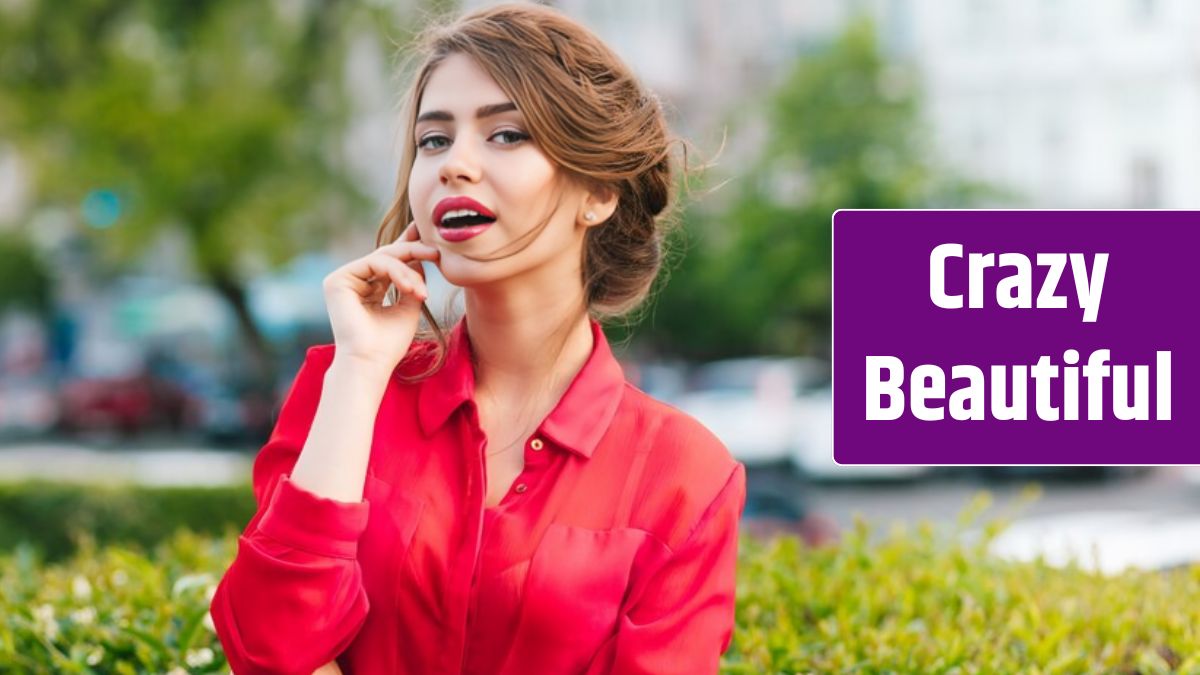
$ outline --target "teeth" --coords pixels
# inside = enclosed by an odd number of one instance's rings
[[[442,217],[443,221],[451,218],[473,216],[480,216],[483,215],[474,210],[468,209],[459,209],[445,212]]]

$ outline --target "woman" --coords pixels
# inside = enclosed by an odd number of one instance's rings
[[[336,343],[310,349],[253,471],[259,510],[240,539],[239,552],[213,598],[212,618],[236,673],[309,673],[322,666],[352,673],[714,673],[732,637],[738,520],[745,500],[745,469],[700,424],[627,384],[596,318],[620,315],[643,300],[660,266],[663,216],[672,197],[671,141],[659,106],[608,48],[586,29],[551,10],[530,4],[483,9],[427,34],[427,56],[410,92],[404,159],[395,202],[380,228],[378,250],[331,273],[323,287]],[[421,261],[435,264],[450,282],[465,289],[466,314],[447,334],[415,339],[426,293]]]

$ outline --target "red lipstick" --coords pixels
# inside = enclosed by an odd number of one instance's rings
[[[480,234],[493,224],[496,218],[495,214],[478,202],[466,196],[456,196],[443,199],[435,206],[432,219],[440,237],[444,240],[450,242],[464,241]]]

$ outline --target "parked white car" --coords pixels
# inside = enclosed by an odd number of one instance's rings
[[[803,393],[797,397],[794,405],[795,419],[791,459],[796,468],[804,475],[815,481],[862,480],[901,480],[918,478],[930,472],[930,467],[918,465],[838,465],[833,458],[833,401],[831,388],[824,387],[819,389]]]
[[[796,433],[795,401],[799,390],[820,376],[821,363],[815,360],[759,357],[725,360],[705,364],[695,369],[688,390],[676,400],[677,406],[695,417],[723,441],[737,459],[749,465],[783,463],[790,460]]]
[[[905,479],[925,474],[930,469],[922,466],[839,466],[832,459],[832,394],[829,385],[829,364],[810,358],[754,357],[711,362],[695,369],[689,390],[675,401],[680,408],[697,418],[726,444],[735,458],[749,465],[783,464],[793,466],[801,474],[816,480]]]

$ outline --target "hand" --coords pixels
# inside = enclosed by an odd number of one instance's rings
[[[423,303],[428,297],[421,260],[439,261],[439,250],[421,242],[415,223],[410,223],[397,241],[380,247],[371,253],[347,264],[328,275],[323,282],[324,294],[336,345],[335,358],[390,373],[408,351],[417,329]],[[389,287],[395,285],[399,295],[394,305],[384,307],[383,302]]]
[[[332,661],[314,671],[313,675],[342,675],[342,671],[335,661]]]

